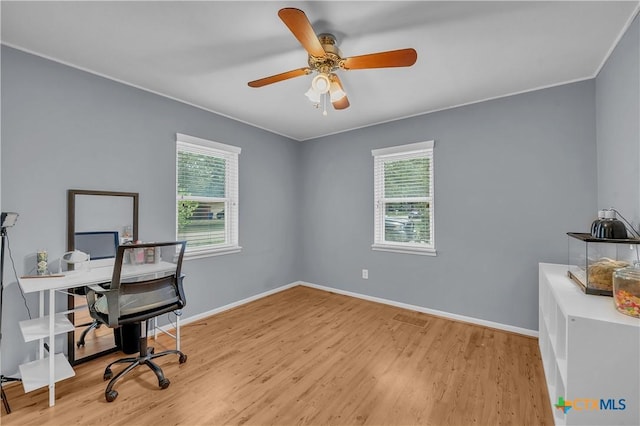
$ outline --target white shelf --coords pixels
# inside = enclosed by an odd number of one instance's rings
[[[559,379],[562,384],[567,383],[567,361],[564,359],[556,359],[556,365],[557,371],[559,375]]]
[[[25,342],[28,342],[49,337],[49,315],[29,320],[20,321],[19,324]],[[56,335],[65,333],[74,330],[74,326],[63,312],[55,315],[54,320],[54,334]]]
[[[25,393],[44,387],[49,386],[49,358],[44,358],[39,360],[33,361],[19,366]],[[55,382],[57,382],[74,376],[75,372],[63,354],[59,353],[54,355],[54,360]]]
[[[628,325],[640,328],[640,320],[620,313],[615,309],[613,298],[607,296],[587,295],[567,276],[568,266],[557,264],[547,264],[541,263],[540,266],[544,271],[545,275],[550,283],[554,284],[549,286],[553,299],[562,312],[565,317],[577,317],[603,321],[614,324]]]
[[[539,345],[545,373],[554,422],[563,425],[640,425],[640,368],[640,320],[618,313],[611,297],[585,294],[567,275],[568,266],[540,263],[539,268]],[[565,414],[554,406],[560,396],[567,401],[590,399],[618,400],[626,399],[626,410],[601,410],[571,409]]]

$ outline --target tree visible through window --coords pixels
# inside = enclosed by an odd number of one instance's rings
[[[178,134],[177,150],[177,239],[187,241],[187,253],[203,253],[219,251],[223,249],[237,249],[238,218],[238,160],[239,148]]]
[[[433,141],[375,150],[371,151],[374,157],[375,197],[375,218],[374,249],[408,252],[435,253],[433,230]]]

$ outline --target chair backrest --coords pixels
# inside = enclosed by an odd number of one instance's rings
[[[125,324],[139,322],[172,311],[183,308],[187,302],[183,291],[181,269],[186,243],[182,241],[171,242],[136,244],[119,246],[116,255],[112,279],[109,287],[105,292],[100,292],[106,299],[106,303],[95,302],[94,306],[90,306],[91,315],[98,320],[107,324],[111,327],[115,327]]]

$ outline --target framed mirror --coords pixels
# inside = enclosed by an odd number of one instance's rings
[[[76,245],[86,244],[90,237],[102,247],[108,247],[109,242],[116,245],[124,239],[130,239],[134,241],[138,240],[138,193],[72,189],[67,192],[67,251],[84,248]],[[98,326],[89,315],[85,294],[82,290],[68,295],[68,308],[71,312],[70,319],[75,326],[74,330],[68,333],[68,357],[71,365],[76,365],[80,363],[117,350],[117,342],[113,330],[105,326]],[[100,251],[99,255],[93,254],[102,263],[109,265],[110,250],[95,249]],[[117,235],[116,239],[112,236]]]

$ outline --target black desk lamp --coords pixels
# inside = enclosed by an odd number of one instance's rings
[[[2,339],[2,322],[3,292],[4,288],[3,284],[4,270],[4,257],[5,239],[7,235],[6,228],[14,226],[18,217],[18,213],[10,212],[2,212],[0,218],[0,236],[1,240],[0,257],[0,343]],[[2,399],[3,405],[8,415],[11,411],[4,389],[1,385],[7,382],[19,381],[22,379],[6,377],[0,373],[0,399]]]

